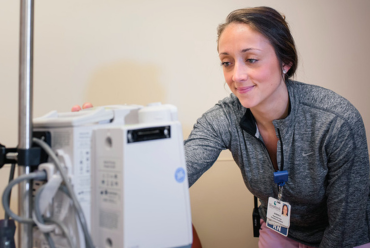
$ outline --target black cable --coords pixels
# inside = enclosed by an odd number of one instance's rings
[[[8,184],[14,179],[15,168],[15,164],[12,164],[11,167],[11,171],[10,169]],[[4,219],[7,220],[9,219],[9,215],[5,212],[5,216]],[[8,200],[8,201],[10,205],[11,196],[11,192],[10,190]]]
[[[256,208],[257,210],[258,206],[257,198],[255,195],[254,198],[254,208]]]
[[[9,218],[9,216],[5,210],[4,213],[4,221],[3,221],[1,226],[2,238],[0,246],[6,248],[15,247],[14,235],[15,233],[15,222]],[[11,171],[10,169],[8,184],[14,179],[15,166],[14,162],[11,166]],[[10,206],[11,195],[11,191],[10,190],[8,199],[9,205]],[[6,234],[3,233],[4,230]]]
[[[283,144],[280,132],[280,130],[278,127],[277,131],[278,129],[278,133],[281,146],[281,162],[280,171],[283,171],[284,169],[283,170],[284,166],[284,157],[283,148]]]

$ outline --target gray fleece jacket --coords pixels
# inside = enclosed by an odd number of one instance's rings
[[[370,212],[369,183],[369,158],[365,130],[361,116],[351,103],[334,92],[317,86],[290,81],[287,84],[290,102],[290,111],[287,118],[273,121],[277,136],[280,137],[277,149],[277,159],[279,168],[283,165],[289,174],[289,179],[284,188],[282,200],[292,204],[289,237],[301,243],[316,247],[353,247],[370,242],[369,222]],[[221,101],[199,118],[185,144],[185,152],[190,186],[196,182],[198,178],[212,166],[223,149],[229,149],[242,174],[246,186],[261,202],[259,210],[261,217],[266,221],[268,197],[277,197],[278,191],[273,179],[274,169],[266,148],[262,141],[256,137],[257,131],[255,121],[250,110],[243,107],[235,96],[232,94]]]

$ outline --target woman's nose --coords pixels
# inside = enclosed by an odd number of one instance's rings
[[[242,82],[247,80],[248,78],[247,70],[247,66],[245,64],[241,63],[236,63],[234,67],[232,79],[235,82]]]

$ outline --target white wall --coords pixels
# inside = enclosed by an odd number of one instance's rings
[[[300,63],[296,79],[329,88],[349,99],[358,109],[363,117],[367,131],[367,137],[370,141],[370,83],[368,77],[370,33],[370,0],[333,0],[321,1],[269,0],[229,1],[202,0],[175,1],[167,0],[140,0],[134,1],[120,0],[37,0],[35,6],[34,89],[34,116],[40,116],[51,110],[68,111],[72,105],[89,101],[97,105],[128,103],[145,104],[156,100],[177,105],[185,136],[189,134],[197,118],[218,101],[229,94],[225,88],[216,50],[216,29],[230,11],[238,8],[265,5],[273,7],[285,14],[298,48]],[[252,197],[243,185],[241,176],[228,153],[223,153],[220,161],[191,188],[193,219],[205,248],[226,247],[224,242],[231,242],[229,247],[256,247],[256,239],[252,238],[251,221],[251,205]],[[0,0],[0,119],[0,142],[9,147],[17,145],[19,18],[19,1]],[[0,182],[5,185],[8,169],[1,169]]]

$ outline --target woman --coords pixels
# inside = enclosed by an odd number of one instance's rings
[[[284,17],[272,8],[259,7],[233,11],[218,29],[218,51],[226,82],[232,91],[231,96],[222,100],[199,119],[185,144],[189,184],[193,184],[213,165],[222,149],[229,149],[241,171],[246,186],[261,202],[259,209],[261,224],[259,247],[354,247],[369,243],[369,158],[365,131],[362,119],[358,112],[346,99],[327,89],[290,80],[296,70],[298,61],[294,42]],[[274,181],[275,171],[287,171],[288,180],[283,187],[281,200],[291,205],[289,235],[285,237],[266,227],[266,216],[269,197],[278,198],[278,188]],[[80,109],[76,105],[73,110]]]
[[[231,96],[224,99],[198,119],[191,134],[185,144],[189,183],[191,186],[206,171],[213,165],[222,149],[229,149],[240,169],[246,186],[261,202],[259,210],[262,219],[259,247],[296,247],[352,247],[369,243],[369,234],[367,209],[369,209],[369,158],[365,131],[362,119],[357,110],[344,98],[329,90],[316,86],[290,81],[297,67],[297,56],[294,42],[284,17],[272,8],[259,7],[233,11],[218,29],[218,51],[226,82],[232,91]],[[285,237],[267,228],[265,224],[269,197],[278,197],[278,188],[274,181],[274,172],[286,170],[289,175],[285,184],[281,200],[291,205],[289,235]]]
[[[288,207],[285,203],[283,206],[282,213],[282,215],[286,217],[288,216]]]

